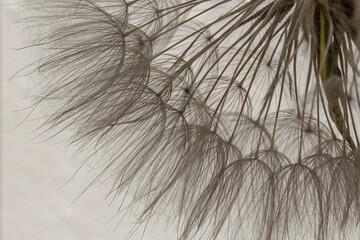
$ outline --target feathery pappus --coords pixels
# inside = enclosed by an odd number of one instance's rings
[[[155,214],[170,214],[178,226],[180,239],[252,239],[256,240],[303,239],[355,239],[360,233],[360,154],[359,150],[360,118],[360,54],[360,0],[67,0],[61,1],[33,0],[23,4],[28,24],[34,31],[34,46],[39,47],[42,57],[32,65],[41,80],[38,87],[42,90],[35,105],[50,104],[52,112],[43,125],[46,130],[56,134],[68,129],[73,132],[70,142],[103,154],[97,164],[103,169],[93,182],[108,178],[112,183],[111,193],[116,195],[131,188],[136,201],[145,202],[145,207],[139,217],[139,223],[144,222]]]

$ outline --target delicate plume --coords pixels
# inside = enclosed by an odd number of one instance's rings
[[[104,155],[97,163],[103,170],[93,181],[110,180],[113,185],[111,192],[116,195],[131,188],[135,203],[145,201],[145,207],[139,217],[139,224],[155,214],[169,214],[178,225],[180,239],[318,239],[349,239],[358,236],[360,216],[360,164],[359,151],[360,107],[359,36],[360,2],[356,0],[129,0],[68,0],[60,2],[41,0],[24,4],[30,25],[35,33],[35,46],[39,46],[44,57],[33,63],[41,78],[40,84],[42,91],[36,104],[50,104],[53,111],[43,126],[56,134],[70,128],[73,132],[72,144],[82,143],[84,148],[91,146],[94,152],[100,152]]]

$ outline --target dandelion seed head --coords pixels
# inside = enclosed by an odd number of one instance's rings
[[[45,131],[59,133],[70,128],[74,133],[70,141],[104,156],[94,163],[101,173],[92,182],[111,182],[110,194],[117,195],[130,189],[136,207],[139,202],[144,206],[139,216],[139,223],[145,222],[153,216],[171,212],[172,220],[179,228],[179,239],[257,239],[328,239],[331,234],[345,235],[357,229],[360,195],[358,182],[360,178],[359,159],[360,96],[359,91],[359,0],[323,0],[319,1],[277,0],[209,1],[195,0],[68,0],[60,3],[41,0],[36,0],[23,5],[29,15],[28,24],[35,29],[35,45],[39,46],[44,57],[34,63],[35,73],[41,80],[39,86],[42,91],[37,100],[36,105],[48,104],[53,110],[44,124]]]

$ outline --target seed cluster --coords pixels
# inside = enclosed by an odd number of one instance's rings
[[[36,0],[24,5],[30,14],[28,23],[38,31],[35,44],[42,47],[46,55],[34,64],[43,79],[40,83],[43,92],[36,104],[51,104],[54,110],[43,126],[56,133],[71,128],[74,132],[71,144],[82,143],[84,148],[92,146],[95,153],[101,152],[102,158],[96,164],[103,169],[93,182],[112,179],[111,195],[132,189],[135,201],[146,201],[138,223],[147,221],[154,214],[170,211],[180,230],[179,239],[348,239],[357,231],[360,218],[360,166],[359,147],[360,111],[359,81],[358,0],[255,0],[243,1],[213,0],[68,0],[59,2]]]

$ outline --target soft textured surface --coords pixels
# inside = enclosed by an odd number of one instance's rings
[[[45,132],[53,134],[70,133],[69,143],[93,152],[82,161],[94,168],[97,174],[91,184],[112,183],[111,197],[126,193],[133,198],[134,208],[146,203],[138,216],[138,223],[145,223],[153,217],[170,216],[170,222],[179,228],[179,239],[224,239],[336,239],[348,239],[359,230],[360,190],[359,128],[360,128],[358,0],[250,0],[246,1],[194,0],[68,0],[60,2],[41,0],[24,3],[26,20],[41,57],[32,65],[39,90],[34,106],[48,108],[47,117],[42,126]]]
[[[7,1],[8,5],[2,0],[1,19],[1,126],[1,162],[0,230],[0,240],[22,240],[26,239],[43,240],[116,240],[123,239],[136,227],[134,214],[130,214],[123,218],[117,213],[118,204],[108,205],[110,199],[104,200],[108,187],[94,188],[88,191],[75,201],[89,183],[89,176],[84,170],[67,183],[74,173],[78,165],[74,159],[75,153],[57,141],[46,141],[42,138],[35,138],[34,131],[38,126],[39,121],[33,121],[40,116],[33,115],[28,121],[23,122],[28,114],[32,103],[28,96],[29,91],[32,87],[31,81],[25,77],[16,77],[9,81],[13,74],[29,63],[30,51],[20,51],[15,49],[23,46],[26,39],[21,25],[15,23],[18,18],[18,7],[11,1]],[[171,229],[164,232],[165,222],[159,222],[159,227],[146,230],[144,240],[155,240],[172,239],[175,235]],[[143,233],[144,227],[140,227],[128,240],[138,240]]]

